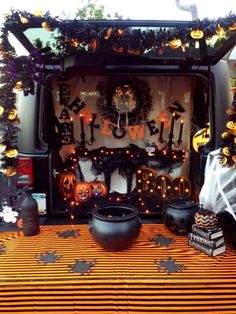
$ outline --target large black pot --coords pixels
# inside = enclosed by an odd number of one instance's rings
[[[107,250],[112,251],[120,251],[128,248],[132,245],[139,235],[141,227],[141,223],[138,214],[138,210],[134,207],[130,205],[126,204],[106,204],[98,207],[94,209],[92,213],[93,215],[92,219],[89,223],[89,229],[94,240],[102,247]]]
[[[198,206],[196,202],[190,199],[182,198],[178,198],[180,199],[174,199],[169,202],[164,212],[164,222],[169,229],[174,233],[178,235],[184,235],[188,234],[189,231],[191,231],[191,227],[194,221],[194,216],[197,210],[198,210]]]

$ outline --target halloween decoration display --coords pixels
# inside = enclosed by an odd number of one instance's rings
[[[84,149],[77,148],[77,154],[81,157],[91,158],[92,163],[93,167],[96,171],[96,175],[103,172],[105,177],[105,183],[107,187],[108,193],[110,189],[110,184],[111,176],[112,172],[119,168],[119,172],[122,176],[127,178],[127,194],[131,193],[132,187],[132,182],[133,174],[139,170],[140,170],[140,166],[152,164],[155,160],[155,167],[160,169],[166,167],[170,168],[176,166],[184,161],[185,152],[181,151],[163,151],[156,149],[153,156],[148,155],[145,149],[141,148],[133,144],[129,144],[131,145],[121,148],[112,148],[102,147],[89,151]],[[149,191],[154,190],[155,184],[152,188],[151,180],[153,183],[153,179],[149,178],[145,183],[149,185],[148,189]],[[141,186],[144,182],[137,182],[140,192],[142,191]],[[142,173],[140,173],[139,180],[143,181],[141,180]],[[146,185],[142,186],[146,188]]]
[[[236,15],[231,13],[225,18],[220,18],[216,20],[205,19],[201,21],[194,21],[184,24],[171,23],[166,27],[159,23],[146,22],[141,28],[137,28],[135,21],[127,21],[124,27],[123,21],[116,21],[114,26],[101,20],[95,24],[78,20],[63,20],[57,17],[53,17],[48,13],[33,14],[12,8],[10,14],[6,14],[2,29],[0,52],[2,58],[0,103],[5,111],[1,115],[1,128],[5,134],[2,141],[16,145],[16,135],[19,131],[17,117],[10,121],[7,116],[8,110],[15,109],[16,98],[13,89],[22,90],[25,95],[34,94],[34,81],[44,84],[41,73],[45,70],[44,64],[53,57],[57,60],[69,54],[73,54],[81,51],[86,53],[103,52],[118,54],[125,54],[132,59],[150,52],[157,56],[162,54],[170,48],[186,50],[194,48],[197,42],[202,42],[206,45],[212,45],[207,41],[214,36],[223,36],[227,39],[234,35]],[[104,94],[101,94],[101,110],[105,116],[109,115],[120,128],[134,125],[136,121],[145,121],[148,113],[151,109],[151,103],[147,86],[143,86],[141,82],[130,80],[119,83],[111,81],[114,88],[106,89],[99,86],[99,90],[107,92],[110,97],[108,102],[104,103]],[[40,28],[51,33],[53,37],[53,47],[45,47],[42,42],[36,44],[37,48],[32,47],[30,55],[17,57],[8,37],[9,30],[13,28],[24,31],[29,28]],[[4,162],[1,167],[1,171],[8,176],[7,167],[16,167],[17,159],[3,155]],[[122,91],[118,110],[111,101],[119,88]],[[64,143],[73,142],[73,134],[69,131],[69,137],[64,133]],[[135,98],[135,108],[131,109],[130,102],[131,98]],[[68,125],[62,124],[64,131]],[[15,172],[10,172],[11,176]]]
[[[218,216],[214,213],[208,210],[201,207],[200,207],[196,213],[195,212],[194,218],[195,224],[200,227],[205,228],[213,228],[217,226],[218,224]]]
[[[194,216],[196,212],[198,209],[198,205],[193,200],[186,198],[180,198],[178,199],[172,199],[167,205],[163,216],[164,222],[169,229],[174,233],[178,235],[180,235],[187,234],[191,229],[191,227],[194,221]]]
[[[227,111],[228,120],[226,123],[227,131],[225,131],[222,135],[222,142],[223,142],[220,153],[220,162],[222,166],[225,166],[234,169],[236,169],[236,92],[234,92],[233,101],[231,106]]]
[[[23,228],[23,232],[25,236],[32,236],[38,234],[40,230],[39,223],[38,209],[38,205],[36,201],[32,197],[30,191],[25,191],[22,197],[22,199],[19,205],[20,209],[21,209],[21,213]]]
[[[208,143],[210,139],[210,127],[209,123],[207,123],[206,127],[196,132],[194,136],[193,135],[192,143],[193,147],[196,152],[198,152],[200,147],[201,147]]]
[[[100,181],[97,181],[96,179],[93,181],[89,182],[90,187],[92,191],[92,197],[98,198],[101,197],[105,196],[107,193],[107,188],[104,182]]]
[[[109,251],[119,251],[127,249],[132,245],[138,237],[141,227],[141,222],[138,216],[138,210],[134,207],[130,205],[126,204],[106,204],[97,207],[93,210],[92,215],[93,215],[92,219],[89,223],[89,230],[94,239],[100,246]]]
[[[65,171],[60,174],[58,179],[59,191],[63,199],[67,200],[68,199],[73,199],[74,197],[74,188],[76,181],[76,177],[74,173]]]
[[[91,197],[92,195],[92,191],[89,183],[85,182],[76,182],[75,186],[74,187],[74,193],[75,201],[79,203],[84,203],[88,201]]]

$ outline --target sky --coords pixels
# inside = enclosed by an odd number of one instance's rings
[[[128,18],[133,19],[150,19],[185,20],[191,20],[191,14],[188,12],[182,11],[177,8],[175,4],[175,0],[147,0],[143,1],[131,0],[97,0],[98,5],[102,4],[105,8],[105,12],[112,15],[115,12],[119,13],[124,19]],[[75,11],[86,3],[86,0],[68,0],[64,1],[46,0],[35,1],[29,0],[1,0],[0,11],[1,18],[6,13],[10,13],[10,9],[13,8],[27,11],[33,13],[38,10],[45,12],[50,11],[52,16],[59,16],[62,18],[74,18]],[[181,0],[181,4],[188,5],[195,3],[197,6],[199,18],[202,19],[207,17],[211,19],[215,18],[224,17],[231,11],[236,14],[236,0]]]

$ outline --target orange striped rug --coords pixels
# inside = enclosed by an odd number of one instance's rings
[[[183,236],[174,236],[163,224],[144,224],[137,242],[128,250],[121,252],[106,252],[93,241],[86,225],[41,226],[40,234],[32,237],[24,237],[21,232],[0,232],[0,313],[43,314],[53,314],[57,313],[66,314],[72,313],[83,314],[98,313],[113,314],[118,313],[127,314],[133,313],[137,314],[156,313],[160,314],[175,313],[236,313],[236,258],[234,249],[228,246],[225,253],[216,257],[212,258],[188,246],[187,237]],[[175,239],[167,247],[149,240],[158,234]],[[179,271],[167,273],[161,262],[165,261],[174,262],[170,258],[174,259]],[[79,273],[85,265],[90,265],[91,272]]]

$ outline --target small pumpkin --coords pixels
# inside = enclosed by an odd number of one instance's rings
[[[80,203],[84,203],[88,201],[91,197],[92,195],[92,191],[89,183],[87,182],[76,182],[74,189],[74,195],[76,202]]]
[[[196,29],[192,30],[190,34],[193,39],[199,39],[203,38],[204,34],[205,33],[201,30],[199,29]]]
[[[10,148],[12,149],[7,149],[9,150],[5,151],[5,155],[9,158],[13,158],[17,156],[18,154],[18,150],[14,148]]]
[[[13,120],[16,119],[17,115],[17,110],[15,109],[10,109],[8,112],[8,118],[9,120]]]
[[[95,181],[97,180],[89,182],[90,187],[92,192],[92,196],[96,198],[105,196],[107,193],[107,188],[105,183],[101,181]]]
[[[181,47],[182,43],[180,39],[179,38],[175,38],[169,42],[169,44],[172,49],[176,49],[180,47]]]
[[[43,22],[42,22],[41,26],[42,24],[42,28],[46,29],[47,31],[52,32],[53,30],[52,26],[48,23],[50,22],[45,21]]]
[[[73,199],[74,197],[74,187],[76,182],[76,178],[74,173],[73,172],[63,171],[59,176],[59,191],[61,195],[64,199]]]
[[[231,131],[228,131],[232,134],[236,135],[236,122],[235,122],[231,120],[227,122],[226,127]]]

